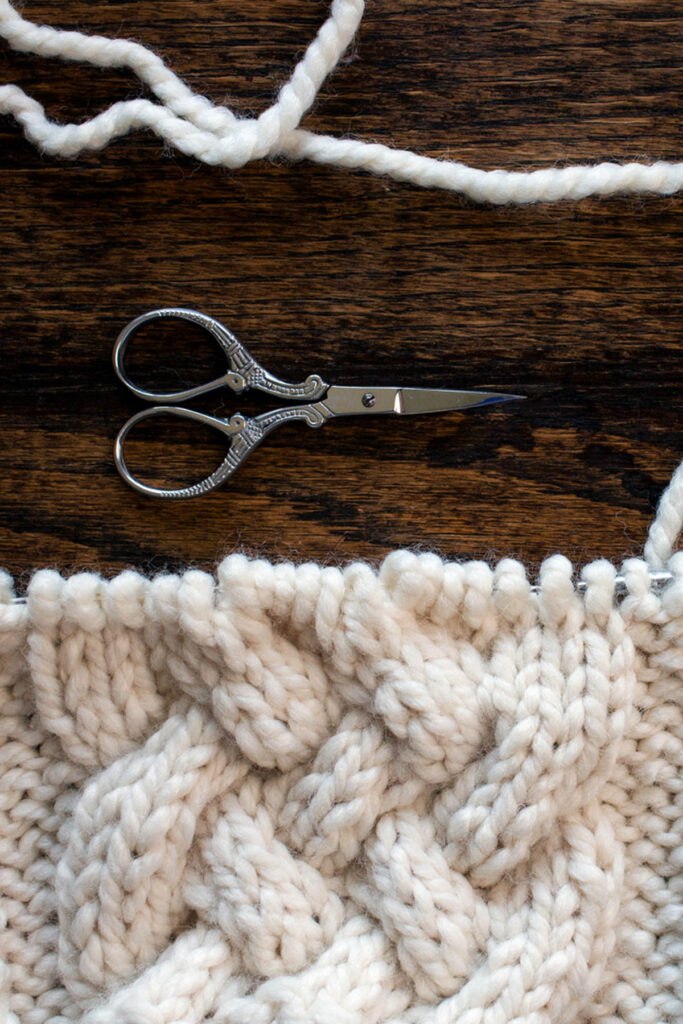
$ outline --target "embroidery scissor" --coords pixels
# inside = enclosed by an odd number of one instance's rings
[[[115,441],[114,459],[117,469],[127,483],[145,496],[174,499],[201,496],[222,485],[276,426],[295,420],[301,420],[311,427],[319,427],[335,417],[385,414],[412,415],[447,412],[517,400],[524,396],[491,392],[383,386],[373,387],[329,385],[317,374],[309,375],[302,383],[289,383],[274,376],[264,369],[230,331],[214,318],[193,310],[171,307],[148,312],[131,321],[117,338],[113,352],[113,364],[119,379],[139,399],[154,404],[132,416],[121,429]],[[199,386],[175,392],[157,393],[138,388],[128,377],[124,362],[127,345],[133,334],[145,324],[163,318],[173,318],[192,322],[205,330],[216,340],[227,360],[229,371],[214,380]],[[134,477],[127,467],[123,452],[125,441],[131,429],[144,420],[159,415],[174,416],[201,423],[222,433],[230,439],[227,455],[214,472],[196,484],[173,489],[150,486]],[[238,412],[227,418],[216,417],[174,404],[187,401],[225,386],[238,395],[250,388],[291,401],[305,404],[284,407],[249,418]]]

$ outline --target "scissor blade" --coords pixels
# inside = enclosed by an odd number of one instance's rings
[[[522,399],[523,396],[481,391],[463,391],[457,390],[383,387],[371,388],[331,386],[320,405],[326,408],[328,414],[338,416],[384,414],[415,415],[446,412]]]
[[[395,412],[410,415],[455,411],[464,409],[522,399],[522,396],[482,391],[464,391],[439,389],[398,388]]]

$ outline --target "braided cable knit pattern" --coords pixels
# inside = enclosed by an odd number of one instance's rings
[[[681,1024],[683,1013],[683,554],[658,547],[674,577],[663,589],[653,589],[646,560],[625,562],[626,595],[615,595],[615,568],[599,560],[584,569],[578,589],[570,562],[558,555],[545,562],[537,589],[518,562],[451,564],[433,556],[394,551],[377,570],[360,563],[343,568],[269,563],[230,555],[214,577],[197,571],[148,579],[129,571],[108,582],[92,574],[36,573],[24,605],[15,602],[8,577],[0,588],[0,903],[1,1007],[11,1024],[565,1024]]]
[[[136,42],[37,25],[22,17],[9,0],[0,0],[0,33],[14,50],[104,67],[129,68],[160,102],[140,98],[119,102],[80,124],[60,124],[48,118],[42,105],[13,83],[0,86],[0,114],[10,115],[21,125],[27,138],[46,153],[67,158],[104,147],[111,141],[133,130],[150,129],[178,151],[208,164],[239,168],[256,159],[280,156],[385,175],[423,187],[458,192],[477,202],[524,204],[627,193],[653,192],[667,196],[683,188],[683,162],[610,163],[541,169],[529,172],[488,171],[356,139],[314,134],[300,127],[301,120],[312,105],[327,75],[334,70],[356,33],[364,12],[364,0],[333,0],[328,17],[271,107],[257,117],[239,117],[226,107],[195,93],[150,50]]]

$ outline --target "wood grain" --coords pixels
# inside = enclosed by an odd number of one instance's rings
[[[681,456],[681,277],[683,199],[624,198],[518,209],[478,207],[453,196],[308,164],[258,163],[236,172],[209,168],[164,150],[156,137],[137,134],[72,163],[38,155],[11,121],[0,122],[2,424],[0,562],[23,581],[36,566],[89,567],[108,573],[130,564],[150,572],[192,564],[208,567],[235,547],[275,558],[338,560],[379,557],[404,544],[456,557],[520,557],[533,568],[555,549],[582,563],[600,554],[615,561],[641,550],[656,500]],[[519,169],[578,161],[681,158],[682,13],[679,2],[474,1],[395,2],[370,4],[353,50],[325,87],[305,126],[339,135],[355,135],[491,168]],[[317,433],[295,424],[274,433],[223,490],[196,501],[164,504],[139,497],[121,482],[112,463],[112,443],[119,426],[140,405],[119,387],[109,361],[115,335],[131,317],[159,305],[188,305],[219,317],[271,371],[293,378],[314,371],[334,382],[494,388],[529,394],[529,401],[494,410],[416,420],[332,423]],[[23,10],[34,20],[135,38],[157,49],[195,88],[243,113],[263,110],[327,12],[324,3],[184,0],[89,3],[33,0]],[[0,81],[14,81],[39,98],[54,118],[79,119],[140,90],[132,75],[22,56],[0,49]],[[193,438],[150,446],[150,458],[179,478],[208,454]],[[196,335],[178,332],[161,340],[160,362],[192,367]]]

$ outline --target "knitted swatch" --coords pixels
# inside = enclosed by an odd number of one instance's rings
[[[3,1022],[102,1024],[566,1024],[681,1024],[683,1010],[683,552],[669,557],[663,545],[679,523],[671,503],[683,484],[680,470],[660,507],[644,559],[628,560],[617,594],[614,567],[602,560],[587,566],[578,585],[566,558],[550,557],[535,588],[518,562],[449,564],[434,556],[394,551],[377,571],[361,563],[342,569],[226,558],[215,578],[198,571],[147,579],[128,571],[107,583],[93,574],[36,573],[25,604],[15,602],[6,576],[0,596],[0,891]],[[653,585],[649,570],[663,556],[673,578],[662,588]]]

